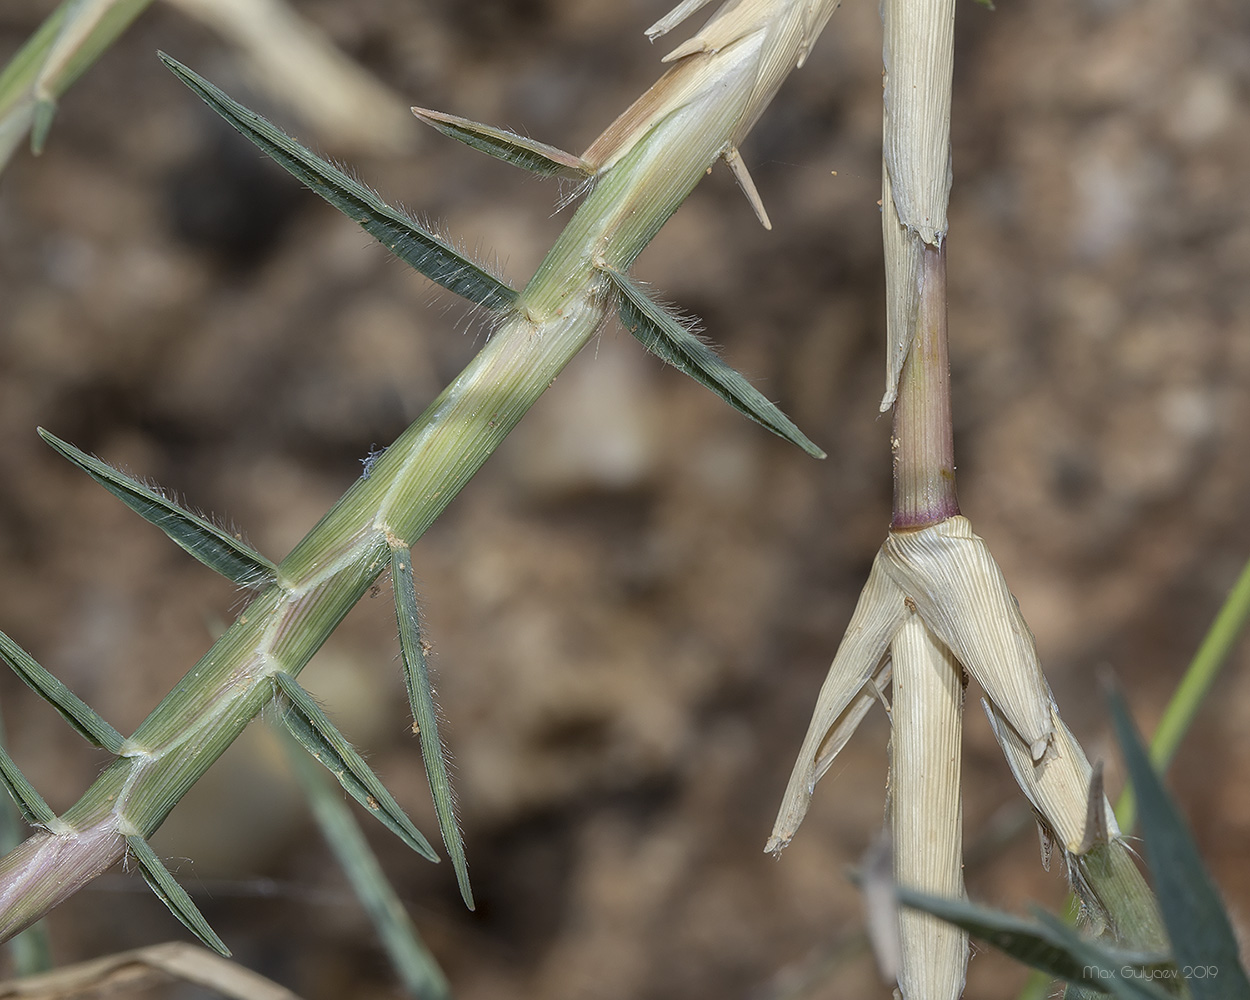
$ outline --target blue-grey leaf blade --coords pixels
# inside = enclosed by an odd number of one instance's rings
[[[442,836],[453,864],[462,898],[471,911],[474,907],[462,835],[455,812],[455,802],[437,721],[437,715],[420,626],[410,550],[401,542],[392,549],[392,576],[405,677],[416,732],[419,738],[426,772]]]
[[[174,502],[157,490],[121,472],[41,428],[37,431],[46,443],[146,520],[158,527],[173,541],[200,562],[241,586],[254,586],[276,578],[275,565],[232,534]]]
[[[270,122],[233,99],[182,64],[162,53],[159,57],[175,75],[233,127],[306,186],[356,222],[394,254],[434,282],[480,306],[496,311],[510,309],[518,297],[516,291],[397,209],[349,175],[311,152]]]
[[[72,727],[91,743],[114,754],[120,753],[125,741],[124,737],[100,715],[77,696],[62,682],[48,671],[7,635],[0,631],[0,655],[29,687],[52,705]]]
[[[1208,873],[1185,822],[1150,761],[1149,756],[1133,724],[1122,696],[1113,687],[1108,693],[1112,720],[1136,797],[1146,850],[1146,857],[1177,964],[1184,969],[1217,969],[1216,976],[1192,976],[1186,980],[1195,1000],[1249,1000],[1250,982],[1240,960],[1240,951],[1224,905]]]
[[[279,672],[274,675],[275,683],[287,699],[282,718],[289,731],[304,748],[333,774],[347,792],[407,845],[429,860],[437,862],[438,858],[432,847],[359,754],[342,735],[308,693],[289,674]]]
[[[688,330],[625,274],[612,268],[603,268],[618,292],[621,321],[628,331],[649,350],[718,395],[736,410],[817,458],[826,458],[825,452],[813,443],[797,426],[742,375],[726,363],[694,334]]]
[[[151,889],[175,916],[205,945],[224,957],[230,957],[230,950],[212,928],[186,892],[177,882],[147,842],[139,836],[130,835],[125,838],[130,852],[138,863],[143,877]]]

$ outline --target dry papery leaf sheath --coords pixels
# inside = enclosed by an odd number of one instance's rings
[[[883,0],[885,74],[882,182],[882,217],[887,299],[886,390],[880,409],[893,409],[894,508],[892,521],[821,691],[766,849],[778,852],[795,836],[817,783],[868,711],[890,691],[891,735],[888,828],[893,847],[892,876],[896,884],[934,896],[963,897],[960,744],[964,688],[969,674],[982,688],[993,729],[1048,841],[1058,843],[1091,924],[1133,946],[1156,947],[1164,940],[1157,907],[1131,859],[1088,759],[1061,719],[1039,663],[1035,641],[989,549],[960,511],[956,497],[946,318],[946,214],[951,182],[949,131],[955,0]],[[953,925],[911,909],[883,922],[898,933],[881,965],[906,1000],[953,1000],[963,992],[968,956],[967,936]]]

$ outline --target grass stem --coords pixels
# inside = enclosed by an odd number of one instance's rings
[[[938,246],[923,245],[915,338],[903,367],[894,413],[893,449],[894,487],[893,529],[920,528],[960,514],[956,493],[948,350],[945,242]]]

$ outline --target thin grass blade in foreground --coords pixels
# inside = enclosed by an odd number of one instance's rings
[[[324,776],[297,747],[286,741],[291,765],[321,831],[374,925],[399,979],[409,994],[422,1000],[444,1000],[450,996],[450,987],[441,969],[422,941],[349,809]]]
[[[115,754],[121,753],[126,742],[119,732],[48,671],[7,635],[0,631],[0,659],[6,662],[28,686],[53,706],[76,731],[94,745]]]
[[[399,251],[411,242],[415,267],[425,260],[447,284],[495,312],[492,336],[485,347],[279,565],[274,579],[251,600],[234,623],[141,725],[83,797],[58,819],[58,831],[39,831],[0,862],[0,938],[10,936],[68,897],[123,856],[127,837],[149,837],[184,794],[279,689],[298,703],[297,674],[387,566],[397,545],[412,546],[593,333],[611,316],[617,293],[606,270],[624,273],[714,162],[746,135],[791,69],[802,62],[835,7],[833,0],[746,0],[728,5],[672,57],[673,67],[593,145],[598,180],[524,290],[513,299],[510,290],[340,173],[327,184],[323,170],[282,143],[282,134],[177,66],[170,67],[219,110],[229,108],[241,130],[330,200],[338,199],[366,228],[373,227]],[[312,711],[301,706],[304,735],[330,742]]]
[[[819,448],[739,373],[723,361],[692,332],[685,327],[625,274],[611,269],[604,269],[619,293],[620,319],[625,328],[649,350],[720,396],[737,410],[781,437],[792,442],[814,457],[825,459],[825,452]]]
[[[1127,1000],[1166,1000],[1168,993],[1142,982],[1148,969],[1166,967],[1168,956],[1115,949],[1100,943],[1081,939],[1067,925],[1031,921],[959,899],[950,899],[918,892],[901,886],[897,888],[898,901],[904,908],[918,910],[959,927],[973,937],[991,944],[1018,961],[1058,978]]]
[[[593,175],[594,168],[579,157],[552,146],[497,128],[445,113],[414,107],[412,111],[419,119],[442,133],[482,152],[541,176],[559,176],[569,178],[584,179]]]
[[[1150,746],[1150,759],[1154,766],[1166,772],[1193,720],[1250,619],[1250,561],[1242,570],[1202,641],[1158,724]],[[1127,831],[1133,828],[1136,816],[1136,803],[1131,785],[1126,787],[1117,805],[1117,815],[1121,826]]]
[[[1109,694],[1113,722],[1140,808],[1148,864],[1157,889],[1165,922],[1178,965],[1184,970],[1214,970],[1215,975],[1187,974],[1188,986],[1196,1000],[1250,999],[1250,982],[1241,963],[1239,946],[1222,902],[1199,855],[1191,835],[1154,768],[1130,718],[1122,697],[1113,688]]]

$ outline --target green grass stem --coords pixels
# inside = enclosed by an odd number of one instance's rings
[[[65,0],[46,19],[0,74],[0,171],[23,139],[30,132],[34,153],[41,151],[56,110],[56,101],[100,56],[152,0]]]
[[[230,627],[121,746],[118,756],[61,819],[64,829],[37,832],[0,861],[0,941],[31,923],[122,857],[128,844],[149,837],[180,799],[279,690],[300,701],[294,678],[391,561],[395,547],[413,545],[568,363],[612,314],[618,293],[604,269],[625,272],[710,166],[754,122],[780,81],[776,66],[793,67],[813,37],[802,31],[748,32],[739,39],[682,64],[660,82],[691,69],[686,87],[661,86],[646,127],[602,174],[523,292],[498,300],[492,336],[482,350],[287,556]],[[252,139],[264,138],[274,156],[291,158],[292,151],[248,113],[235,124]],[[228,99],[180,67],[170,66],[218,111],[234,110]],[[306,706],[301,716],[324,743],[329,732]],[[286,167],[298,174],[308,163],[296,156]],[[316,187],[324,175],[316,171],[304,180]],[[786,6],[784,17],[799,18],[803,11]],[[767,67],[769,87],[756,85]],[[379,214],[365,214],[366,229]]]

